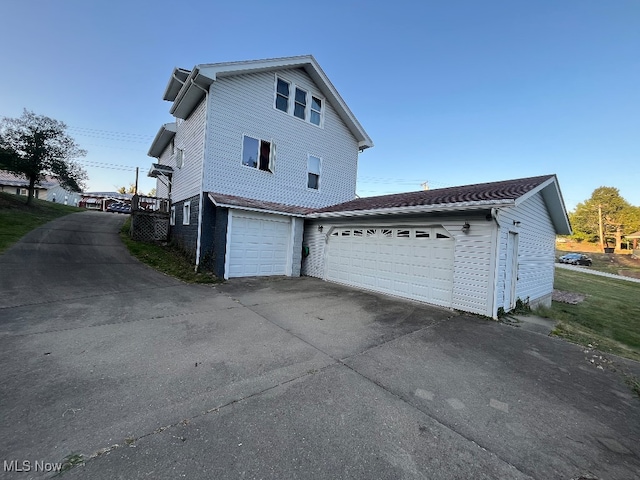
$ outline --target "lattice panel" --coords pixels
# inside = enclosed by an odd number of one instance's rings
[[[132,215],[132,221],[130,234],[133,239],[137,241],[145,241],[149,242],[160,241],[166,241],[168,236],[169,228],[169,214],[154,212],[134,212]]]

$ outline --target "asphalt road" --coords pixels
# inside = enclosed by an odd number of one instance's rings
[[[0,257],[0,444],[1,478],[49,478],[53,473],[35,472],[35,468],[81,454],[85,464],[73,468],[62,477],[95,479],[172,478],[382,479],[445,478],[640,479],[640,401],[624,380],[640,373],[639,364],[599,354],[538,333],[455,312],[342,287],[311,278],[238,279],[216,287],[188,285],[155,272],[130,257],[116,235],[123,216],[88,212],[66,216],[34,231]]]

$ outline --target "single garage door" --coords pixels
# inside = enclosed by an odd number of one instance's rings
[[[267,215],[243,213],[231,211],[231,227],[230,244],[226,247],[229,253],[228,272],[228,277],[285,275],[287,270],[287,264],[291,223],[288,218],[274,215]]]
[[[337,228],[332,231],[329,237],[326,261],[326,279],[345,284],[422,301],[450,308],[452,300],[453,279],[454,240],[443,227],[434,226],[421,228],[395,228],[387,227]]]

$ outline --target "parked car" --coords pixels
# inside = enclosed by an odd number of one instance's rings
[[[107,212],[120,213],[124,213],[128,214],[131,213],[131,206],[127,204],[121,203],[111,203],[107,208]]]
[[[573,260],[578,258],[581,254],[575,253],[570,253],[562,256],[558,258],[559,263],[571,264]]]
[[[562,263],[574,265],[579,265],[592,266],[592,259],[586,255],[577,253],[570,253],[565,255],[564,255],[559,258],[559,262]]]

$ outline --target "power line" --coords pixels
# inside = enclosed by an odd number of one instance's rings
[[[72,131],[74,131],[92,134],[97,134],[110,136],[129,137],[135,137],[143,139],[154,139],[153,135],[133,133],[113,131],[87,128],[83,127],[76,127],[72,126],[67,128]]]

